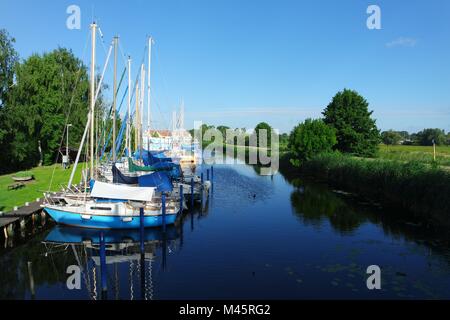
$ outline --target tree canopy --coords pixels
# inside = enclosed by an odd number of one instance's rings
[[[292,155],[290,161],[295,166],[300,166],[302,161],[311,159],[314,155],[326,152],[331,152],[333,147],[337,142],[335,131],[335,129],[327,125],[320,119],[313,120],[308,119],[298,125],[293,129],[289,137],[289,149]]]
[[[254,130],[254,134],[256,134],[257,140],[257,145],[258,147],[262,146],[271,148],[271,138],[272,128],[268,123],[264,122],[259,122],[261,123],[258,123]],[[267,143],[261,143],[264,136],[264,135],[261,134],[265,131],[265,137],[267,137]]]
[[[434,128],[429,128],[421,131],[417,133],[415,137],[418,144],[421,145],[425,146],[429,146],[433,145],[433,140],[437,145],[441,145],[446,144],[446,142],[447,138],[445,134],[445,131],[440,129]]]
[[[5,172],[31,167],[36,165],[42,161],[46,165],[54,163],[61,144],[66,144],[62,140],[64,134],[66,122],[71,124],[69,145],[75,145],[80,141],[87,118],[88,108],[88,94],[89,86],[87,70],[83,64],[70,50],[59,48],[49,53],[39,54],[34,54],[22,62],[18,61],[17,55],[12,47],[13,40],[8,37],[5,31],[1,31],[0,38],[2,49],[0,65],[2,69],[1,76],[1,98],[2,104],[0,110],[0,145],[2,152],[0,156],[1,166],[0,171]]]
[[[335,148],[342,152],[362,156],[374,156],[378,149],[378,145],[380,141],[380,136],[379,131],[376,125],[376,121],[371,117],[373,112],[368,110],[368,102],[360,95],[356,91],[346,89],[337,93],[333,98],[331,102],[326,108],[323,113],[324,117],[324,122],[336,129],[337,144]]]
[[[402,139],[402,137],[398,132],[391,130],[387,131],[385,131],[381,133],[381,138],[384,144],[389,145],[395,145],[399,144]]]
[[[13,46],[15,39],[10,36],[6,30],[0,28],[0,108],[4,107],[7,101],[7,96],[10,91],[9,89],[13,86],[14,82],[14,69],[18,61],[18,55]]]

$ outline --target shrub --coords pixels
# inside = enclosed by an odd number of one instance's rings
[[[314,120],[308,119],[304,122],[296,126],[291,133],[289,139],[289,150],[291,151],[292,157],[290,160],[293,165],[298,167],[305,160],[309,160],[315,155],[326,152],[331,152],[333,147],[336,143],[336,137],[335,130],[327,125],[321,119]]]

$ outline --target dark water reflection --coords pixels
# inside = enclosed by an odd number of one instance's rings
[[[0,299],[189,299],[260,298],[285,299],[332,298],[347,299],[450,298],[450,249],[448,232],[411,219],[408,214],[389,211],[321,185],[299,179],[286,173],[273,176],[260,176],[259,168],[242,165],[225,165],[214,167],[214,193],[205,205],[183,215],[176,224],[164,233],[160,230],[146,230],[143,239],[138,231],[104,232],[105,241],[106,283],[102,283],[102,275],[99,232],[53,226],[33,229],[36,234],[22,244],[18,238],[15,247],[0,249]],[[374,263],[382,268],[382,291],[369,291],[366,286],[366,268]],[[65,272],[70,265],[81,266],[81,290],[69,290],[66,285],[69,274]],[[30,274],[34,282],[34,295],[31,289]]]

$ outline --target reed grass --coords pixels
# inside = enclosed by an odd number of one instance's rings
[[[407,210],[419,216],[433,219],[450,226],[450,173],[435,166],[431,166],[418,161],[403,162],[399,161],[373,160],[354,158],[337,153],[318,155],[303,164],[300,172],[324,179],[332,186],[361,195],[388,206],[393,206]]]

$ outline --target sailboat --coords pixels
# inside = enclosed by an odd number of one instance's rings
[[[95,22],[91,26],[91,35],[92,45],[90,87],[90,110],[88,119],[72,173],[66,190],[62,194],[45,195],[44,209],[57,223],[86,228],[111,229],[130,229],[144,227],[156,227],[174,223],[178,214],[183,206],[183,197],[175,198],[176,194],[172,193],[173,186],[165,184],[157,184],[152,185],[147,182],[142,186],[105,182],[100,180],[98,169],[94,164],[98,154],[94,152],[95,106],[104,72],[100,78],[100,83],[95,91],[95,57],[96,35],[97,26]],[[72,185],[73,178],[88,130],[90,134],[90,161],[89,180],[86,175],[83,191]],[[131,103],[130,58],[128,64],[129,83],[128,94],[127,147],[129,153],[131,149]],[[136,141],[139,141],[140,119],[138,111],[138,93],[136,99],[137,114],[136,118],[137,130]],[[116,79],[114,80],[113,127],[115,128]],[[116,72],[117,50],[118,39],[116,36],[113,42],[115,49],[115,67]],[[113,162],[116,162],[115,147],[115,132],[113,138]],[[109,59],[111,47],[106,60],[104,71]],[[136,93],[139,88],[136,84]],[[85,186],[89,182],[89,186]]]

